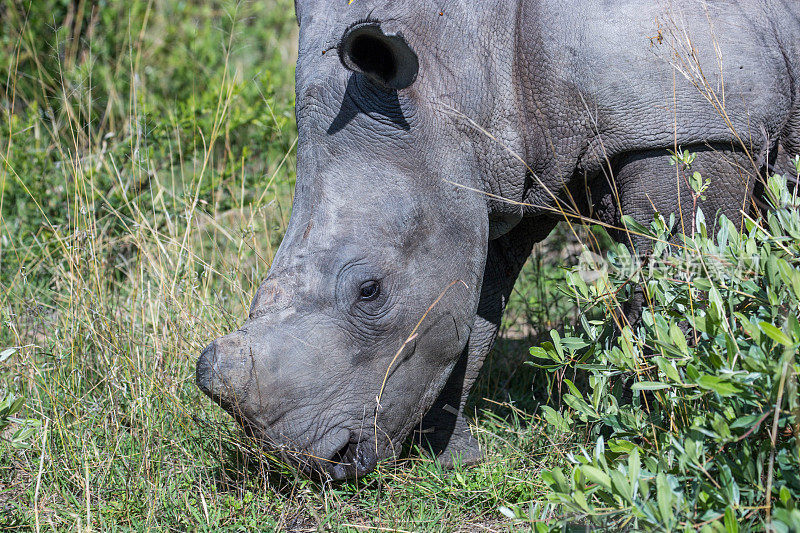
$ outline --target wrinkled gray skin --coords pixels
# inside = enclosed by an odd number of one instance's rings
[[[754,169],[761,172],[800,151],[800,9],[794,0],[675,2],[522,0],[518,1],[416,0],[296,0],[300,37],[297,79],[298,167],[294,209],[289,227],[268,276],[255,295],[247,322],[237,331],[213,341],[197,363],[197,384],[250,430],[305,469],[338,479],[369,473],[379,460],[395,456],[414,428],[446,465],[457,454],[468,463],[481,456],[463,416],[464,402],[495,337],[510,289],[533,244],[546,236],[560,217],[559,208],[620,227],[621,212],[647,224],[655,212],[690,214],[691,198],[668,159],[676,144],[698,154],[693,167],[712,181],[703,208],[708,216],[720,210],[735,222],[749,209]],[[618,235],[645,254],[647,244]],[[727,121],[718,110],[724,94]]]

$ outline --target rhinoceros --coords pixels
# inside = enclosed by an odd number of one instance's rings
[[[800,6],[796,0],[681,0],[646,2],[631,0],[468,0],[295,0],[300,38],[296,70],[297,176],[293,210],[288,229],[241,328],[210,343],[195,366],[198,386],[264,443],[310,474],[339,479],[363,475],[397,454],[414,431],[443,464],[476,462],[482,455],[464,414],[465,400],[494,341],[513,283],[535,243],[545,238],[559,220],[595,221],[617,229],[614,236],[645,254],[648,242],[624,231],[623,214],[647,224],[657,212],[692,217],[694,195],[671,157],[679,149],[696,154],[691,169],[711,181],[699,204],[707,215],[721,213],[738,222],[751,207],[761,176],[800,152]]]

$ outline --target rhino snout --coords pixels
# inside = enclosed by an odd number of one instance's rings
[[[254,374],[253,362],[248,350],[243,348],[238,332],[216,340],[203,350],[196,364],[196,381],[200,390],[227,410],[240,410],[240,401],[246,397],[246,392]]]
[[[211,397],[213,388],[212,383],[213,367],[215,362],[216,350],[215,342],[213,342],[204,349],[199,358],[196,365],[196,382],[201,391]]]
[[[196,382],[200,390],[232,415],[262,440],[266,448],[283,453],[309,475],[317,475],[338,480],[360,476],[373,470],[383,455],[384,443],[376,443],[374,435],[363,427],[356,431],[357,422],[337,412],[334,405],[322,407],[317,405],[313,378],[325,373],[306,364],[300,354],[310,343],[303,339],[294,345],[276,334],[281,329],[270,326],[260,330],[257,323],[249,327],[216,339],[203,350],[196,363]],[[277,365],[278,354],[288,358],[286,354],[295,354],[296,365]],[[290,380],[281,373],[291,371]]]

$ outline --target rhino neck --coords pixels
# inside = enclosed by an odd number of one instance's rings
[[[486,193],[490,239],[498,238],[515,227],[530,210],[521,204],[531,183],[528,174],[528,149],[524,133],[524,111],[521,105],[523,93],[530,88],[520,78],[519,30],[522,2],[497,1],[488,8],[476,10],[471,2],[468,11],[479,11],[474,21],[474,35],[480,35],[479,39],[471,38],[471,56],[475,63],[466,74],[470,79],[461,80],[462,86],[471,88],[462,92],[460,107],[464,112],[465,129],[478,156],[476,160],[480,177],[479,187]],[[476,86],[475,78],[481,81]]]

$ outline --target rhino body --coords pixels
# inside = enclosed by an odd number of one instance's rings
[[[800,151],[800,3],[793,0],[642,1],[468,0],[295,0],[301,36],[296,74],[296,114],[299,133],[295,202],[287,233],[240,329],[214,341],[197,361],[197,385],[269,445],[305,469],[338,479],[369,473],[381,459],[394,457],[415,428],[443,462],[477,460],[481,455],[463,414],[464,403],[495,338],[510,290],[533,245],[547,236],[558,220],[595,221],[620,229],[624,213],[647,225],[656,211],[691,217],[692,193],[669,160],[677,147],[697,153],[692,169],[711,181],[701,206],[708,217],[720,211],[738,223],[750,208],[758,173],[789,170],[788,159]],[[616,236],[646,254],[647,243],[618,230]]]

